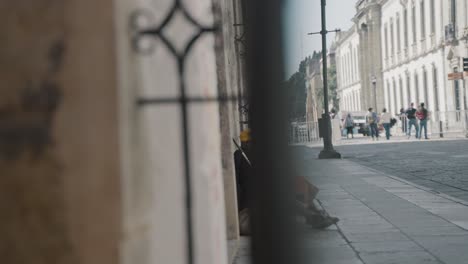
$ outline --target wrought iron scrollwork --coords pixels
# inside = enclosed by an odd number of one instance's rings
[[[163,43],[177,62],[180,94],[178,98],[137,98],[137,105],[141,106],[157,104],[179,104],[181,108],[183,136],[183,146],[185,193],[186,218],[187,246],[187,259],[189,264],[195,263],[194,250],[193,223],[191,170],[190,149],[190,144],[188,115],[188,103],[206,103],[215,101],[236,100],[232,98],[224,96],[212,98],[198,97],[187,97],[187,89],[184,76],[185,72],[185,62],[194,45],[201,36],[217,31],[219,25],[208,26],[204,26],[193,17],[181,0],[174,0],[170,10],[159,25],[155,27],[146,28],[139,23],[146,20],[151,22],[152,18],[152,14],[146,10],[139,10],[134,12],[130,18],[131,26],[134,33],[132,39],[132,46],[135,52],[144,55],[152,52],[154,47],[151,45],[146,49],[142,44],[142,40],[146,37],[158,39]],[[163,32],[178,12],[182,14],[185,20],[189,22],[195,29],[195,32],[184,46],[182,50],[177,50],[176,45]]]
[[[244,29],[241,33],[235,35],[234,37],[235,43],[242,47],[239,48],[239,55],[240,57],[244,57],[245,55],[245,51],[246,45],[245,41],[246,41],[245,37],[246,33]],[[233,24],[234,27],[244,27],[244,24],[240,23],[236,23],[238,24]]]

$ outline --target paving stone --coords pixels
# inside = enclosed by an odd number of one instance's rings
[[[396,241],[408,241],[409,239],[403,234],[400,232],[396,231],[394,232],[386,232],[364,233],[360,233],[350,234],[346,236],[349,241],[358,243],[359,242],[375,242]]]
[[[425,264],[438,263],[442,263],[428,253],[424,251],[413,251],[409,252],[393,252],[387,253],[389,252],[375,253],[367,253],[359,254],[366,264]]]
[[[360,253],[369,253],[367,254],[376,253],[391,253],[402,252],[421,251],[425,250],[412,241],[383,241],[381,242],[368,242],[352,243],[352,246]]]

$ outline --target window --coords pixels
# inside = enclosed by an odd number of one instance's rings
[[[404,98],[403,81],[401,77],[400,75],[399,80],[399,85],[400,101],[400,108],[404,108],[405,103]]]
[[[355,70],[355,77],[356,81],[359,80],[358,61],[358,50],[356,46],[355,49],[355,53],[354,51],[355,57],[355,66],[354,64]]]
[[[388,32],[387,25],[384,26],[384,30],[385,46],[385,58],[388,59],[388,44],[389,46],[388,37]]]
[[[421,30],[421,39],[425,39],[426,32],[425,27],[425,4],[424,0],[422,0],[420,3],[420,12]]]
[[[430,30],[432,34],[435,34],[435,22],[436,18],[435,13],[435,0],[430,0]]]
[[[437,69],[435,66],[433,69],[433,84],[434,102],[434,107],[435,111],[439,111],[440,109],[439,102],[438,85]]]
[[[426,69],[423,69],[423,82],[424,98],[424,102],[426,105],[426,107],[429,107],[429,100],[428,89],[427,82],[428,84],[427,77],[427,73]]]
[[[400,27],[401,29],[400,20],[399,14],[397,14],[396,27],[397,25],[397,39],[396,37],[397,43],[397,52],[399,53],[401,50],[401,40],[400,33],[401,35]]]
[[[386,85],[384,89],[386,90],[384,91],[385,93],[384,97],[385,101],[385,108],[387,108],[388,110],[389,106],[389,93],[390,85],[388,81],[387,80]]]
[[[394,26],[393,19],[391,19],[390,24],[390,39],[391,55],[392,57],[395,53],[395,48],[394,45],[395,47],[394,36]]]
[[[451,23],[455,26],[457,21],[456,17],[456,13],[457,9],[456,2],[458,0],[450,0],[451,2],[451,10],[450,8],[451,12],[450,16],[451,20]]]
[[[392,90],[393,98],[393,105],[392,112],[389,112],[393,114],[397,112],[398,107],[397,100],[397,88],[395,79],[393,79],[393,92]]]
[[[416,42],[416,7],[414,4],[412,7],[412,30],[413,40],[413,44],[417,43]]]
[[[404,13],[403,17],[404,23],[403,28],[404,32],[404,46],[405,48],[408,47],[408,11],[406,7],[404,10]]]
[[[415,90],[415,98],[416,104],[419,104],[420,100],[419,93],[419,85],[418,81],[419,82],[417,73],[415,72],[414,78]]]
[[[351,66],[352,68],[351,60],[351,56],[349,52],[348,51],[347,58],[347,63],[348,79],[348,84],[351,84],[352,82],[352,71]]]
[[[359,51],[357,46],[355,49],[356,50],[355,55],[356,53],[356,80],[357,80],[361,79],[359,77],[360,72],[359,71]]]

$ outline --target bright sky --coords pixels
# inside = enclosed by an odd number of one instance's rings
[[[288,77],[296,71],[300,62],[307,56],[312,55],[314,50],[321,51],[321,35],[316,35],[308,36],[307,33],[312,32],[317,32],[321,30],[321,17],[320,0],[288,0],[286,4],[285,44],[286,48],[286,73]],[[327,0],[327,26],[328,30],[339,28],[343,30],[349,29],[352,25],[352,19],[355,13],[355,4],[358,0]],[[327,42],[329,46],[335,36],[335,33],[329,33]]]

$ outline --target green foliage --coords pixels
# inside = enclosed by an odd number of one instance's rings
[[[314,51],[313,55],[306,58],[300,62],[297,72],[292,75],[284,84],[285,89],[287,89],[289,96],[289,119],[292,121],[305,121],[307,93],[306,88],[307,66],[311,61],[319,61],[322,55],[321,52]],[[332,64],[328,71],[328,79],[329,99],[335,110],[339,110],[339,103],[337,91],[337,79],[336,66]],[[315,94],[317,106],[319,109],[323,109],[324,94],[322,89],[318,89]]]
[[[329,67],[328,72],[328,81],[329,97],[335,110],[339,110],[339,104],[337,88],[337,79],[336,64],[335,66],[334,64]]]
[[[284,84],[285,89],[287,89],[289,96],[289,119],[292,121],[304,121],[306,113],[306,100],[307,96],[306,87],[307,65],[311,57],[307,57],[300,62],[299,66],[298,71],[291,76]]]

